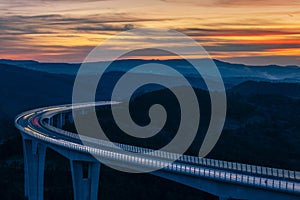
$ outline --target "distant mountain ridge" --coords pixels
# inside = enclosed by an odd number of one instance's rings
[[[77,63],[51,62],[43,62],[32,60],[20,60],[4,59],[0,59],[0,63],[7,64],[58,64],[75,65],[79,65],[82,63]],[[294,65],[278,65],[274,64],[266,65],[249,65],[238,63],[232,63],[215,59],[213,59],[217,66],[222,65],[234,66],[251,67],[287,67],[300,68],[300,66]],[[120,62],[137,61],[142,62],[148,60],[140,59],[122,59],[124,60],[119,60]],[[179,62],[184,59],[169,59],[167,60],[150,60],[153,61],[158,61],[165,62],[163,61],[172,62]],[[108,60],[109,61],[99,61],[99,63],[102,62],[112,62]]]
[[[214,60],[214,62],[218,68],[227,88],[230,88],[243,82],[248,81],[282,82],[293,83],[300,83],[300,67],[296,66],[281,66],[277,65],[257,66],[252,66],[241,64],[234,64],[218,60]],[[0,65],[10,65],[22,68],[54,74],[71,75],[75,76],[81,64],[79,63],[43,63],[31,60],[14,60],[0,59]],[[122,60],[114,61],[114,68],[107,70],[111,72],[115,71],[126,72],[129,68],[151,62],[152,63],[156,63],[171,66],[175,69],[180,70],[185,76],[190,77],[195,76],[195,70],[192,70],[187,61],[179,59],[169,60],[146,60],[133,59],[129,60]],[[150,68],[149,71],[138,72],[141,73],[151,73],[168,76],[173,76],[163,71],[156,71]],[[92,66],[106,67],[111,61],[102,61],[100,62],[91,63]],[[91,68],[90,73],[93,74],[95,68]],[[199,59],[200,63],[206,60],[204,59]]]

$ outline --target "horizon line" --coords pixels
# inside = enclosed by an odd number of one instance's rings
[[[235,65],[242,65],[252,67],[264,67],[268,66],[287,67],[296,67],[300,68],[300,66],[298,65],[283,65],[272,63],[274,64],[265,64],[267,65],[261,64],[247,64],[240,62],[241,63],[236,62],[232,62],[221,60],[223,59],[207,58],[193,58],[187,59],[181,58],[161,59],[153,59],[131,58],[123,58],[125,59],[111,60],[103,60],[87,62],[90,63],[105,62],[124,61],[166,61],[185,60],[199,60],[210,59],[214,62],[216,61],[230,64]],[[29,59],[14,59],[4,58],[0,58],[0,61],[6,60],[8,61],[25,62],[32,61],[30,62],[35,62],[43,64],[82,64],[85,62],[64,62],[58,61],[56,62],[44,61]]]

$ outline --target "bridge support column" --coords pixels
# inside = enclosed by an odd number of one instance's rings
[[[71,167],[72,177],[74,196],[74,200],[97,200],[98,198],[98,191],[100,172],[100,163],[98,162],[87,162],[70,160]],[[87,172],[86,176],[84,176],[84,163],[87,163]]]
[[[60,128],[61,129],[65,123],[65,117],[63,113],[60,113],[57,117],[57,128]]]
[[[46,147],[43,145],[39,144],[36,142],[31,140],[23,139],[24,162],[24,166],[25,174],[24,172],[25,180],[25,197],[26,197],[30,200],[42,200],[43,198],[44,186],[44,170],[46,151]]]
[[[50,117],[49,121],[49,125],[53,126],[53,117]]]

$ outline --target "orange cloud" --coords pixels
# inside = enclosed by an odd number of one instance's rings
[[[0,38],[1,42],[0,51],[2,58],[19,59],[32,59],[46,61],[81,62],[91,49],[110,36],[135,27],[142,27],[155,28],[159,27],[175,29],[188,35],[205,47],[214,58],[223,58],[230,59],[234,57],[261,57],[276,56],[289,58],[294,63],[300,65],[299,59],[296,59],[299,54],[300,38],[300,26],[299,1],[284,2],[279,0],[205,0],[201,1],[195,0],[180,1],[156,0],[150,1],[130,0],[125,2],[121,0],[111,1],[97,1],[93,0],[83,1],[71,0],[51,1],[30,0],[26,1],[13,0],[0,2],[3,12],[0,18]],[[125,45],[135,45],[139,48],[143,47],[147,48],[152,47],[150,39],[147,43],[129,42]],[[166,59],[171,57],[164,55],[147,55],[138,58],[154,58]],[[124,48],[124,45],[116,44],[113,49]],[[190,51],[190,57],[198,57],[194,53]],[[179,45],[175,41],[173,45]],[[251,62],[256,62],[253,58]]]

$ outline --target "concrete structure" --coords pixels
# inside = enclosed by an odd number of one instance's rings
[[[98,197],[98,189],[101,163],[95,159],[93,155],[99,156],[106,161],[117,165],[124,166],[130,169],[149,168],[154,168],[163,164],[177,155],[173,153],[158,151],[151,156],[136,154],[136,156],[130,156],[120,153],[116,147],[117,146],[131,152],[144,152],[148,149],[129,145],[115,143],[114,145],[106,141],[88,137],[80,137],[76,134],[62,130],[63,125],[68,121],[72,120],[72,109],[82,109],[95,105],[93,104],[79,104],[77,105],[66,105],[37,109],[20,114],[15,120],[15,124],[22,134],[24,154],[25,178],[25,195],[30,200],[43,200],[44,169],[46,149],[50,148],[69,159],[71,168],[74,194],[74,200],[96,200]],[[222,199],[227,199],[231,198],[238,199],[270,199],[287,200],[300,199],[300,172],[231,162],[196,157],[184,155],[180,157],[177,161],[172,163],[160,170],[151,172],[152,174],[187,185],[192,187],[218,196]],[[90,143],[90,146],[82,145],[81,139]],[[111,102],[98,102],[97,106],[109,104]],[[83,174],[84,164],[88,169],[87,173]]]

